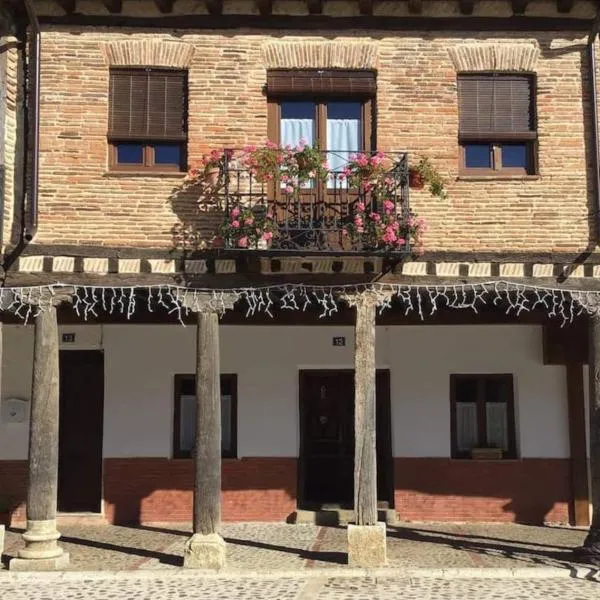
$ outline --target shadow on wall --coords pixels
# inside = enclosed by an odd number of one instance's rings
[[[105,513],[108,520],[118,524],[133,524],[147,522],[192,521],[194,474],[193,461],[189,459],[143,458],[125,459],[104,459],[104,487]],[[285,521],[296,509],[297,466],[295,458],[265,458],[224,459],[222,465],[222,518],[228,521]]]
[[[400,519],[410,521],[504,521],[528,524],[542,524],[546,522],[570,522],[572,508],[569,459],[528,459],[497,461],[469,460],[455,460],[443,458],[395,458],[395,507]]]

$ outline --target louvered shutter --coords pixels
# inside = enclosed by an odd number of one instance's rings
[[[113,69],[110,74],[109,105],[109,137],[118,140],[130,139],[143,140],[180,141],[186,140],[186,73],[182,71],[175,71],[148,69]]]
[[[288,95],[299,96],[303,95],[352,96],[373,96],[376,92],[376,75],[374,71],[323,70],[268,70],[267,75],[267,91],[270,96],[279,96]]]
[[[462,141],[493,140],[493,141],[535,139],[536,135],[533,106],[533,79],[528,75],[479,74],[477,75],[460,75],[458,79],[459,111],[459,134]]]

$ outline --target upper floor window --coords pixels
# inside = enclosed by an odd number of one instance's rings
[[[341,171],[351,154],[371,150],[373,100],[376,89],[375,73],[371,71],[301,70],[273,70],[268,73],[267,87],[270,100],[269,131],[270,139],[284,146],[295,146],[302,140],[310,146],[316,145],[326,152],[331,171]]]
[[[475,375],[451,375],[451,442],[453,458],[470,458],[477,452],[483,450],[495,450],[498,454],[498,458],[516,458],[516,436],[513,385],[513,376],[509,374]]]
[[[185,170],[186,160],[187,122],[186,118],[187,100],[187,71],[144,68],[115,68],[110,70],[109,107],[109,161],[111,169],[122,170],[169,170],[178,171]]]
[[[461,149],[461,171],[468,174],[534,174],[536,170],[536,143],[537,135],[535,117],[535,92],[533,75],[494,74],[463,74],[458,76],[459,118],[459,138]]]

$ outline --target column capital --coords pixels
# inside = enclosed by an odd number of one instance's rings
[[[389,304],[394,294],[393,290],[377,289],[373,288],[369,288],[364,290],[353,292],[344,293],[339,297],[352,307],[376,307]]]
[[[211,314],[210,313],[222,314],[227,310],[233,309],[235,303],[238,299],[240,295],[235,292],[209,291],[201,291],[185,290],[178,295],[178,300],[182,306],[191,311],[197,313]]]

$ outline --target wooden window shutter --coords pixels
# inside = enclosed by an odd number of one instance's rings
[[[495,140],[532,139],[536,137],[534,118],[533,101],[534,90],[532,77],[527,75],[479,74],[475,75],[459,75],[458,82],[459,108],[459,135],[462,140]]]
[[[126,139],[149,140],[182,141],[186,139],[186,72],[154,69],[113,69],[110,73],[109,106],[109,138],[122,140]]]
[[[375,71],[351,70],[268,70],[267,75],[267,93],[271,96],[298,95],[359,96],[373,96],[376,92],[376,75]]]

